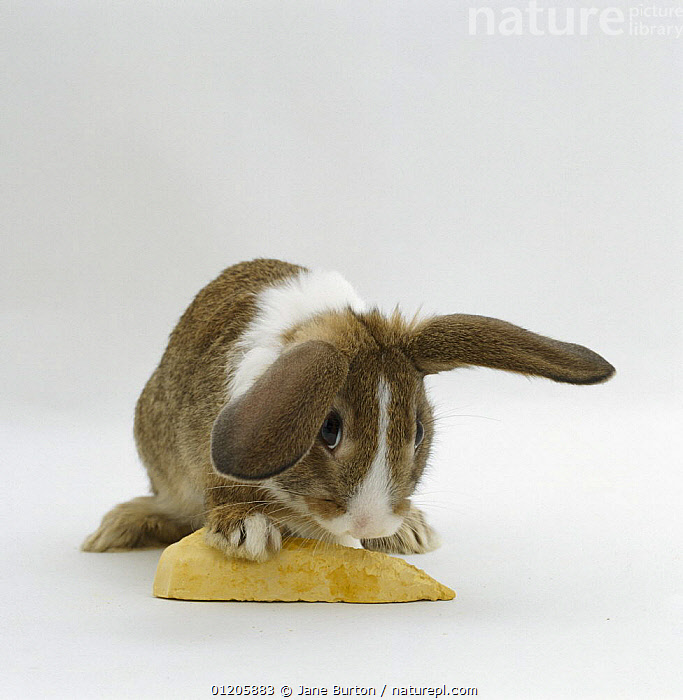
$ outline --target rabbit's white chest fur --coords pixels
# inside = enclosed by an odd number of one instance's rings
[[[233,400],[247,392],[255,382],[278,357],[282,350],[282,335],[289,329],[322,312],[349,308],[359,313],[366,311],[366,304],[357,294],[349,282],[335,271],[306,271],[258,293],[256,314],[228,360],[228,399]]]

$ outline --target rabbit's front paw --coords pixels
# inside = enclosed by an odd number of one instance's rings
[[[208,527],[205,534],[205,540],[208,544],[221,550],[228,556],[246,559],[259,562],[265,561],[271,557],[280,550],[282,539],[280,531],[267,515],[260,513],[255,513],[242,518],[229,521],[222,521],[219,526],[213,525]]]
[[[360,542],[365,549],[388,553],[405,554],[426,553],[439,547],[441,543],[438,534],[426,521],[421,511],[412,507],[399,530],[392,536],[374,539],[364,539]]]

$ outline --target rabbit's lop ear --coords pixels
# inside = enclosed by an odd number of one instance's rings
[[[591,384],[607,381],[614,373],[614,367],[599,355],[583,346],[562,342],[538,335],[501,320],[475,315],[455,314],[435,317],[418,326],[408,341],[406,351],[418,368],[428,374],[464,366],[475,365],[549,378],[555,381],[577,384]]]
[[[330,407],[348,372],[348,361],[332,344],[321,341],[306,341],[283,353],[266,371],[245,394],[230,402],[222,409],[213,426],[211,437],[211,457],[216,471],[234,478],[246,480],[262,480],[274,476],[297,463],[309,451]]]

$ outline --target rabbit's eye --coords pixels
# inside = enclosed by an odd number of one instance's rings
[[[320,433],[321,438],[330,449],[334,449],[340,442],[342,433],[342,420],[336,412],[331,412],[326,418],[321,428]]]
[[[418,419],[416,422],[415,445],[415,449],[420,445],[423,440],[424,436],[424,428],[422,422]]]

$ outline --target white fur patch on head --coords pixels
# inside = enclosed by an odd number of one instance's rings
[[[377,391],[379,413],[378,428],[378,443],[376,452],[368,472],[349,502],[346,514],[325,522],[325,527],[335,534],[341,535],[347,533],[357,539],[369,539],[389,536],[395,533],[402,523],[403,519],[394,513],[391,504],[391,478],[388,457],[388,447],[389,407],[391,399],[391,389],[384,379],[380,378]]]
[[[349,283],[338,272],[313,271],[301,273],[258,293],[256,315],[237,344],[230,361],[235,365],[230,377],[228,388],[229,399],[233,399],[243,395],[278,357],[282,350],[281,336],[289,329],[320,313],[328,311],[342,311],[349,308],[358,313],[365,311],[366,306]]]
[[[349,503],[348,511],[351,521],[350,535],[359,538],[369,538],[387,536],[393,534],[401,524],[402,519],[393,513],[391,505],[391,481],[388,457],[389,406],[391,399],[391,389],[384,379],[380,378],[377,391],[379,410],[377,450],[368,473]]]

